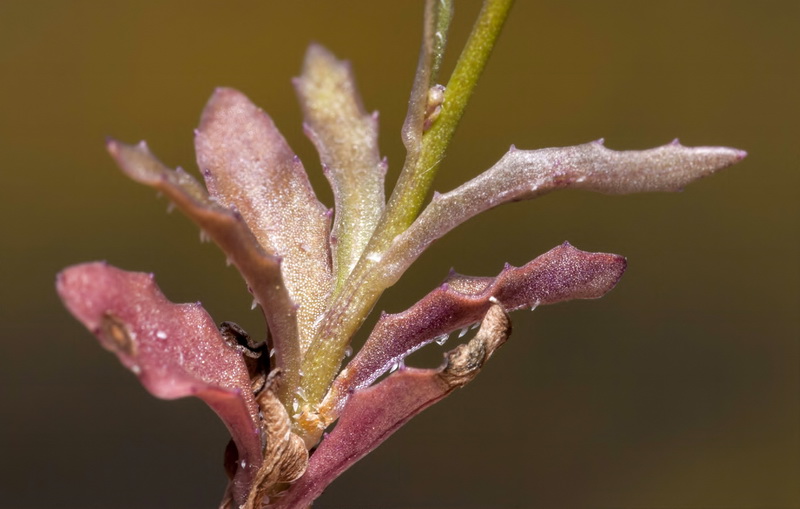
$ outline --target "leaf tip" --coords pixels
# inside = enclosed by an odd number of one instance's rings
[[[105,136],[105,144],[106,148],[113,156],[115,151],[119,150],[118,146],[120,142],[111,136]]]

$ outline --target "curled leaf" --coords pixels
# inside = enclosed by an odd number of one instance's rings
[[[501,305],[494,304],[487,309],[478,333],[473,339],[446,354],[444,363],[439,369],[419,369],[403,367],[372,387],[356,391],[348,401],[337,425],[328,437],[322,441],[310,459],[305,475],[292,485],[284,496],[276,501],[274,508],[283,509],[307,506],[322,493],[326,486],[353,464],[375,448],[399,428],[426,408],[448,395],[453,389],[463,386],[477,376],[486,360],[506,341],[511,331],[510,322]]]
[[[446,339],[449,334],[479,322],[495,301],[510,311],[569,300],[599,298],[615,286],[625,269],[627,263],[623,257],[611,254],[584,252],[566,243],[554,248],[525,265],[518,268],[507,265],[496,278],[476,278],[454,274],[444,283],[408,309],[400,313],[382,315],[363,347],[335,380],[322,405],[322,412],[327,422],[332,422],[338,414],[338,410],[351,392],[367,386],[409,354],[438,338]]]
[[[339,284],[349,275],[371,236],[384,207],[384,189],[385,163],[381,161],[378,148],[378,123],[377,114],[370,115],[365,112],[349,64],[336,59],[334,55],[320,45],[311,45],[306,54],[302,75],[294,81],[305,118],[305,132],[317,148],[326,175],[333,189],[335,202],[335,217],[331,236],[335,275]]]
[[[743,151],[724,147],[684,147],[676,142],[657,148],[640,151],[615,151],[605,148],[601,142],[592,142],[578,146],[526,151],[513,148],[490,169],[468,182],[445,194],[437,194],[431,202],[410,227],[396,238],[383,257],[382,275],[386,286],[393,284],[419,255],[434,241],[468,219],[484,211],[504,203],[533,198],[561,188],[574,188],[613,194],[658,191],[677,191],[689,183],[738,162],[747,154]]]
[[[322,312],[332,285],[329,246],[329,214],[316,197],[300,160],[292,151],[268,115],[256,106],[243,94],[233,89],[221,88],[215,91],[204,110],[195,141],[198,162],[211,196],[222,205],[239,212],[264,250],[281,258],[281,269],[286,287],[297,306],[301,348],[305,348],[314,323]]]
[[[181,169],[170,170],[152,154],[144,142],[137,145],[129,145],[110,139],[106,147],[122,170],[132,179],[154,188],[169,198],[178,208],[198,225],[222,250],[242,275],[257,301],[261,304],[271,332],[270,342],[275,352],[274,366],[287,374],[281,387],[287,390],[294,386],[299,368],[300,354],[295,306],[290,297],[281,277],[281,260],[277,257],[266,253],[243,220],[241,215],[219,204],[210,198],[201,184]]]
[[[302,439],[291,431],[291,422],[284,406],[276,396],[273,391],[277,371],[273,371],[264,390],[259,393],[258,402],[264,418],[263,423],[266,445],[264,452],[264,461],[256,475],[255,481],[245,504],[239,509],[258,509],[265,503],[280,489],[280,485],[284,483],[291,483],[304,474],[308,461],[308,452]]]
[[[57,290],[69,311],[93,333],[105,348],[116,354],[120,361],[138,377],[146,389],[155,396],[164,399],[197,396],[206,402],[221,418],[230,432],[238,453],[237,465],[230,488],[236,500],[242,501],[246,497],[263,457],[257,404],[253,396],[247,369],[241,355],[225,342],[212,319],[200,304],[172,304],[159,290],[150,274],[123,271],[103,263],[88,263],[67,268],[57,278]]]

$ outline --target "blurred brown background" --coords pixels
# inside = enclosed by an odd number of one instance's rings
[[[422,414],[333,484],[318,503],[319,508],[800,508],[800,318],[798,174],[800,2],[695,0],[664,2],[521,1],[516,5],[435,186],[444,192],[492,165],[512,142],[521,148],[570,145],[604,137],[610,148],[641,150],[679,138],[687,145],[729,145],[750,151],[746,161],[681,193],[614,197],[569,191],[506,206],[479,217],[435,245],[377,307],[398,312],[440,282],[450,266],[469,274],[494,275],[506,261],[519,265],[566,239],[582,249],[622,253],[629,257],[629,269],[618,288],[601,301],[568,303],[514,315],[515,334],[475,383]],[[124,179],[103,149],[106,134],[131,142],[145,138],[165,162],[195,171],[191,132],[214,86],[237,86],[270,113],[304,161],[323,202],[332,202],[312,147],[304,137],[290,79],[298,73],[307,43],[317,40],[353,63],[367,108],[381,110],[382,148],[395,178],[404,156],[398,134],[416,61],[423,2],[132,1],[0,0],[0,201],[3,219],[0,366],[0,506],[11,508],[214,508],[225,483],[220,462],[227,432],[199,401],[162,402],[153,398],[61,306],[52,287],[56,272],[69,264],[101,258],[128,270],[154,271],[164,292],[175,301],[201,300],[217,320],[235,320],[260,336],[264,329],[239,278],[212,245],[199,243],[197,229],[147,189]],[[463,42],[479,2],[458,2],[451,52]],[[435,365],[442,349],[433,344],[415,363]]]

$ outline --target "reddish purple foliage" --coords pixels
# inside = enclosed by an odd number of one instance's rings
[[[509,311],[568,300],[599,298],[612,289],[622,275],[626,265],[625,259],[617,255],[583,252],[566,243],[551,250],[520,268],[508,266],[495,278],[476,278],[453,274],[439,287],[402,313],[382,315],[365,344],[358,354],[338,376],[322,408],[323,412],[331,411],[334,417],[350,392],[368,386],[391,367],[416,350],[438,338],[445,338],[454,331],[476,324],[483,319],[493,300]]]
[[[68,309],[156,396],[167,399],[195,395],[207,402],[229,428],[236,448],[228,450],[227,468],[233,478],[221,507],[256,508],[269,503],[284,509],[308,506],[336,477],[421,411],[474,378],[494,351],[506,341],[511,329],[506,312],[569,300],[601,297],[615,286],[626,267],[621,255],[584,252],[564,243],[521,267],[506,266],[495,278],[453,275],[406,311],[382,315],[363,348],[342,372],[338,372],[348,344],[377,300],[433,242],[474,215],[507,202],[533,198],[557,189],[574,188],[614,194],[675,190],[743,159],[745,152],[725,147],[684,147],[676,142],[644,151],[612,151],[597,141],[573,147],[508,151],[490,170],[421,206],[429,184],[430,158],[442,143],[441,117],[453,119],[447,88],[436,83],[452,3],[427,0],[422,52],[402,136],[407,152],[405,167],[388,205],[383,192],[386,164],[379,157],[377,116],[364,110],[350,67],[320,46],[311,46],[295,86],[305,117],[304,128],[320,154],[322,169],[334,190],[335,216],[318,201],[303,166],[267,114],[236,89],[217,89],[207,104],[196,137],[197,161],[206,186],[179,168],[174,171],[160,162],[143,142],[134,146],[110,140],[107,149],[126,175],[163,193],[219,246],[240,273],[263,312],[270,333],[266,345],[231,344],[199,304],[172,304],[161,294],[150,275],[123,271],[98,262],[70,267],[58,275],[57,290]],[[402,360],[415,349],[481,322],[478,335],[446,354],[444,365],[434,370],[406,368]],[[322,432],[339,418],[336,428],[320,443]],[[375,383],[394,364],[400,369]],[[261,358],[255,350],[270,352]]]
[[[256,472],[261,465],[263,449],[257,405],[253,397],[250,378],[241,354],[225,342],[212,319],[199,303],[175,305],[165,298],[156,285],[151,274],[129,272],[98,262],[69,267],[57,276],[57,289],[66,306],[100,341],[105,348],[117,355],[121,362],[137,376],[148,391],[158,398],[169,399],[196,396],[205,401],[220,417],[228,428],[237,447],[239,457],[231,490],[239,497],[246,496]]]

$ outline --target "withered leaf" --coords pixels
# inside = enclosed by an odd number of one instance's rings
[[[439,369],[421,369],[402,367],[374,386],[356,391],[348,401],[336,427],[320,444],[310,459],[305,475],[292,485],[285,494],[275,502],[274,509],[286,509],[307,506],[320,495],[327,485],[353,464],[375,448],[410,419],[449,394],[453,389],[465,385],[477,375],[486,361],[507,339],[511,331],[511,324],[502,306],[493,303],[486,312],[477,335],[471,340],[446,354],[444,363]]]

